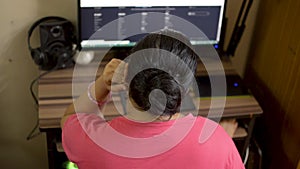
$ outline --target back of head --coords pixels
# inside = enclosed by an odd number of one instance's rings
[[[192,48],[192,46],[187,38],[182,34],[173,30],[162,30],[162,31],[149,34],[136,45],[132,50],[129,62],[127,81],[130,83],[129,88],[129,95],[134,102],[138,109],[149,112],[153,114],[166,115],[170,116],[179,111],[182,98],[187,92],[194,77],[197,66],[196,55]],[[152,92],[156,89],[163,92]]]

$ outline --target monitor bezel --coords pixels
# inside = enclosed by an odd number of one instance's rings
[[[129,50],[135,45],[129,46],[106,46],[96,47],[86,48],[82,48],[81,43],[82,42],[81,35],[81,11],[80,13],[81,7],[81,0],[77,0],[77,31],[78,29],[77,36],[78,36],[77,41],[77,47],[79,51],[84,50],[99,50],[103,49],[120,50]],[[209,44],[194,44],[192,45],[196,47],[198,46],[213,45],[215,49],[219,52],[223,52],[225,36],[227,24],[226,11],[227,4],[227,0],[224,0],[224,7],[222,15],[222,21],[220,31],[219,41],[215,42],[217,43]]]

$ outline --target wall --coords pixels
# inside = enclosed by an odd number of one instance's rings
[[[243,35],[239,43],[235,52],[235,54],[231,59],[232,63],[236,70],[239,75],[243,77],[244,75],[246,64],[248,58],[248,54],[250,49],[250,46],[252,39],[254,27],[257,14],[257,10],[260,2],[260,0],[253,0],[253,2],[249,12],[248,15],[247,19],[245,23],[246,27],[244,31]],[[228,0],[227,3],[226,16],[228,19],[228,24],[226,29],[225,42],[224,46],[225,50],[226,50],[237,18],[242,2],[242,0]]]
[[[30,95],[29,88],[30,83],[38,74],[38,69],[31,59],[27,46],[27,32],[32,23],[42,16],[55,15],[63,16],[74,21],[76,17],[76,9],[77,1],[73,0],[25,0],[2,0],[0,7],[0,21],[1,25],[0,30],[0,98],[0,112],[1,116],[0,121],[0,160],[1,168],[11,169],[24,168],[29,168],[33,169],[38,168],[42,169],[47,168],[47,160],[45,135],[41,135],[27,142],[26,138],[28,134],[35,125],[37,118],[37,112],[34,106],[34,103]],[[32,41],[34,48],[38,45],[36,32]]]
[[[265,0],[261,2],[254,34],[255,35],[251,49],[249,64],[247,69],[246,78],[257,97],[260,101],[264,110],[264,114],[259,124],[260,128],[258,131],[258,138],[263,149],[265,157],[265,164],[270,168],[295,168],[300,157],[300,112],[299,114],[300,106],[300,50],[300,28],[299,15],[300,1],[296,0]]]

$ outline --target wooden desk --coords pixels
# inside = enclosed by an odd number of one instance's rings
[[[72,101],[72,86],[73,68],[69,68],[52,72],[43,77],[39,81],[39,126],[41,130],[47,132],[47,143],[49,151],[48,156],[50,158],[49,164],[50,168],[54,168],[52,163],[50,159],[54,158],[52,153],[53,151],[53,142],[56,138],[55,134],[61,135],[55,132],[60,131],[60,120],[64,112],[67,107]],[[252,134],[252,130],[254,125],[254,121],[255,117],[261,114],[262,110],[255,98],[251,95],[245,95],[243,96],[235,96],[227,97],[225,106],[224,111],[222,117],[246,118],[250,119],[248,130],[248,135],[245,140],[245,144],[242,150],[243,155],[248,145]],[[219,98],[197,98],[200,99],[200,104],[199,115],[206,117],[210,108],[211,99],[221,99]],[[226,74],[236,74],[229,61],[224,61],[223,64]],[[199,65],[197,71],[197,75],[204,75],[206,72],[203,65]],[[90,82],[85,80],[76,82],[78,86],[86,87],[86,84]],[[106,118],[110,119],[118,115],[114,112],[115,107],[111,107],[112,114],[109,114]],[[85,72],[92,67],[89,67],[82,66],[80,72]],[[82,73],[80,76],[84,77],[88,77],[90,75]],[[96,75],[100,75],[102,71],[101,67]],[[80,95],[82,93],[76,93],[75,91],[74,95],[75,97]],[[102,67],[106,63],[103,63]],[[212,69],[215,66],[211,66]],[[212,73],[215,70],[211,70]]]

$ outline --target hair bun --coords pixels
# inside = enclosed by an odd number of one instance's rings
[[[173,77],[168,73],[164,71],[153,68],[149,68],[151,69],[146,69],[142,71],[135,75],[131,82],[129,86],[129,95],[136,103],[139,108],[145,111],[149,111],[154,114],[172,115],[176,113],[181,103],[181,93],[179,85]],[[152,92],[157,89],[163,92]],[[150,96],[151,93],[151,98]]]

